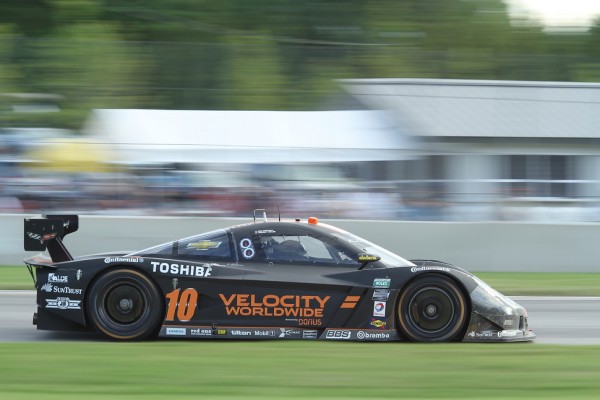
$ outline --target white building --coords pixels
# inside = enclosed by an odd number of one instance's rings
[[[582,83],[411,79],[366,79],[339,81],[346,92],[367,110],[294,112],[270,111],[95,110],[83,130],[87,135],[114,145],[118,162],[126,164],[163,163],[180,163],[210,166],[236,164],[250,171],[250,166],[271,165],[273,170],[289,175],[287,179],[294,180],[292,170],[308,180],[311,169],[329,185],[323,166],[342,168],[354,179],[381,188],[389,188],[402,196],[405,209],[398,214],[408,219],[463,220],[529,220],[600,221],[600,84]]]
[[[600,84],[587,83],[409,79],[365,79],[340,81],[345,90],[369,109],[386,110],[423,145],[425,154],[420,160],[403,162],[403,178],[408,182],[404,186],[408,192],[420,181],[419,190],[432,191],[436,201],[444,201],[446,218],[475,219],[526,219],[598,221],[600,217],[598,206],[600,195]]]

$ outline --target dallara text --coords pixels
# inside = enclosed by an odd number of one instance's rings
[[[255,221],[169,242],[129,254],[115,253],[73,258],[64,245],[63,238],[79,228],[77,215],[50,215],[24,220],[24,246],[27,251],[46,251],[51,258],[41,255],[25,260],[37,288],[37,311],[34,315],[34,323],[40,330],[93,330],[116,340],[132,340],[155,336],[172,338],[297,339],[440,342],[445,341],[488,342],[529,341],[536,337],[528,328],[527,311],[463,269],[439,261],[407,260],[349,232],[321,223],[316,218],[268,221],[265,213],[257,220],[255,211]]]

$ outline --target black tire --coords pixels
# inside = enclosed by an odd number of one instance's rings
[[[162,318],[164,305],[158,288],[147,276],[138,271],[130,269],[119,269],[108,272],[97,279],[93,284],[87,297],[87,311],[90,322],[96,330],[112,339],[121,340],[139,340],[155,333]]]
[[[427,275],[418,278],[407,285],[400,297],[397,309],[400,333],[409,340],[419,342],[440,342],[460,340],[467,322],[467,305],[465,297],[459,286],[450,278],[440,275]]]

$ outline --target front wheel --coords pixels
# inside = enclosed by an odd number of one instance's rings
[[[467,321],[467,305],[463,292],[452,279],[441,275],[428,275],[416,279],[405,288],[399,300],[398,311],[399,324],[402,335],[412,341],[423,342],[436,342],[451,341],[459,339]]]
[[[96,330],[113,339],[122,340],[142,339],[155,332],[163,314],[163,306],[158,288],[147,276],[135,270],[129,269],[117,269],[109,272],[99,277],[92,286],[87,297],[87,306],[89,319]]]

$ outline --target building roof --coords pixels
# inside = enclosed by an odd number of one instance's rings
[[[416,135],[438,137],[517,137],[540,138],[600,138],[600,83],[588,83],[464,80],[421,79],[359,79],[340,81],[346,91],[357,98],[370,109],[389,110]]]
[[[409,137],[403,135],[383,111],[325,111],[297,112],[275,111],[196,111],[174,110],[100,109],[94,110],[83,129],[87,135],[116,146],[121,158],[136,163],[152,162],[239,163],[280,163],[391,160],[402,159],[415,148]]]

